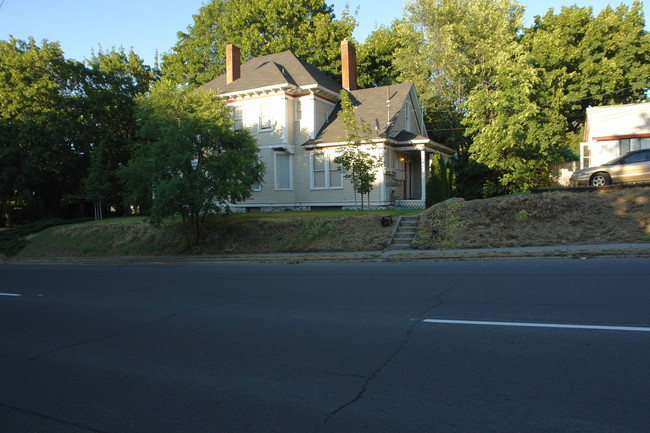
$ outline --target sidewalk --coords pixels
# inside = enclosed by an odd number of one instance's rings
[[[388,257],[399,255],[410,255],[414,258],[425,259],[452,259],[523,258],[545,257],[554,258],[575,258],[582,259],[598,257],[650,257],[650,243],[619,243],[614,244],[572,245],[537,246],[527,247],[486,248],[470,249],[426,250],[385,251],[382,254]]]
[[[197,264],[245,262],[296,264],[306,262],[381,262],[465,260],[490,260],[552,258],[577,259],[608,258],[650,258],[650,243],[622,243],[620,244],[571,245],[523,247],[438,250],[400,250],[345,252],[283,253],[187,256],[125,256],[100,258],[94,257],[69,257],[22,259],[8,259],[3,262],[9,264],[65,263],[78,264],[106,264],[110,263],[129,264],[144,264],[192,263]]]

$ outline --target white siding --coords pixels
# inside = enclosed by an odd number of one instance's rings
[[[587,108],[587,120],[585,128],[585,137],[587,141],[581,144],[581,167],[601,165],[619,156],[626,151],[621,145],[621,141],[637,136],[641,148],[650,144],[645,136],[650,135],[650,104],[645,103],[641,104],[631,104],[614,106],[594,107]],[[589,149],[590,157],[585,157],[585,148]]]
[[[616,106],[596,107],[591,107],[587,109],[587,119],[588,123],[587,136],[587,141],[592,141],[596,138],[644,134],[650,133],[650,104],[644,103],[642,104],[633,104]]]
[[[314,130],[313,131],[314,137],[327,121],[331,113],[335,107],[335,104],[317,97],[314,100],[314,110],[313,115],[314,121],[313,126]]]
[[[354,202],[354,192],[349,180],[342,178],[342,188],[320,189],[312,188],[312,176],[310,160],[311,152],[304,149],[301,144],[314,137],[326,122],[335,107],[334,103],[314,95],[294,96],[283,94],[255,97],[249,99],[233,101],[232,105],[241,106],[243,115],[243,124],[254,136],[260,149],[260,158],[266,168],[265,175],[259,191],[254,191],[251,199],[240,205],[252,207],[292,207],[327,206],[352,206]],[[279,189],[277,184],[276,167],[276,153],[282,152],[281,148],[294,152],[291,159],[292,189]],[[377,180],[371,193],[371,203],[384,205],[389,198],[390,190],[383,185],[384,177],[384,169],[378,169]],[[272,129],[268,131],[259,131],[261,107],[273,114]],[[296,119],[296,103],[300,104],[301,117]],[[384,152],[383,146],[378,146],[376,152],[383,156]],[[328,151],[336,155],[335,148]],[[360,203],[359,195],[356,200]]]
[[[238,106],[242,108],[243,120],[243,126],[249,130],[256,139],[259,146],[287,144],[287,103],[285,94],[281,94],[234,101],[228,105]],[[272,129],[267,131],[262,131],[260,127],[260,115],[264,109],[264,113],[269,113],[271,118]]]

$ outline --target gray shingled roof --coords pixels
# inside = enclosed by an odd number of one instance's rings
[[[357,119],[363,119],[371,127],[371,138],[396,138],[401,131],[394,130],[393,124],[399,111],[403,106],[413,86],[410,82],[409,83],[355,90],[350,92],[352,101],[355,106],[355,115]],[[341,137],[345,137],[346,133],[343,123],[338,117],[341,105],[337,105],[326,123],[313,140],[309,140],[305,145],[314,145],[339,142]]]
[[[240,78],[226,85],[226,74],[222,75],[200,87],[200,89],[217,91],[221,93],[230,93],[243,92],[249,90],[287,84],[302,87],[313,85],[318,85],[336,93],[341,92],[341,85],[319,70],[306,62],[300,59],[291,50],[254,58],[242,63]]]

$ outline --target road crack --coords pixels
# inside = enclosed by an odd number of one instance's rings
[[[180,314],[190,313],[210,308],[218,307],[229,303],[229,301],[225,301],[215,304],[206,305],[196,308],[184,310],[172,313],[164,317],[160,318],[138,325],[129,327],[120,331],[90,339],[81,341],[58,347],[46,352],[41,353],[19,361],[20,363],[33,361],[51,354],[66,350],[72,348],[90,344],[106,340],[140,330],[153,325],[172,319]]]
[[[342,411],[355,404],[363,398],[370,384],[409,344],[412,341],[414,332],[417,326],[423,321],[430,311],[444,305],[443,297],[456,288],[452,287],[436,295],[436,304],[431,305],[419,313],[416,319],[411,319],[411,323],[406,330],[404,339],[392,353],[388,356],[384,362],[380,365],[368,376],[358,376],[365,378],[359,391],[354,398],[328,413],[321,424],[316,429],[316,433],[328,424],[330,420]]]
[[[92,427],[69,421],[68,421],[44,414],[30,410],[21,408],[11,405],[0,402],[0,408],[3,408],[24,414],[30,415],[36,417],[47,420],[52,421],[71,427],[73,427],[90,432],[99,433],[109,433],[106,431],[97,429]]]

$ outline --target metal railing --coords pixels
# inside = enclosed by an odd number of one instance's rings
[[[423,210],[426,208],[425,205],[425,201],[423,200],[395,200],[395,205],[400,208],[407,209],[416,209]]]

